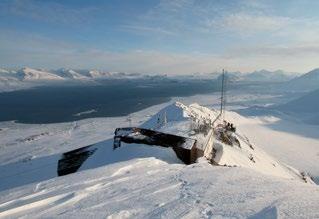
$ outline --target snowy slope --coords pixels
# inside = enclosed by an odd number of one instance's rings
[[[180,164],[170,164],[154,158],[147,158],[143,159],[135,159],[106,166],[50,180],[32,184],[12,190],[0,193],[0,218],[15,218],[23,216],[29,218],[47,217],[62,218],[180,218],[249,218],[318,218],[317,204],[319,200],[318,188],[314,186],[259,174],[248,169],[240,168],[213,167],[205,162],[187,166]]]
[[[319,68],[318,68],[298,77],[293,79],[287,83],[286,87],[290,89],[307,90],[312,90],[319,89]]]
[[[208,109],[197,104],[192,104],[188,106],[182,104],[182,103],[177,102],[163,109],[143,125],[143,127],[155,129],[167,133],[175,134],[196,139],[197,141],[197,147],[205,150],[205,157],[213,160],[214,163],[218,165],[229,166],[239,166],[253,169],[264,174],[268,174],[289,179],[293,179],[300,180],[302,177],[299,172],[282,164],[278,161],[270,156],[262,150],[258,148],[258,145],[252,145],[247,137],[241,133],[238,132],[230,134],[239,141],[239,145],[233,145],[231,146],[221,141],[218,137],[218,127],[221,121],[216,119],[219,113],[217,111]],[[213,130],[207,128],[207,130],[201,131],[207,127],[206,124],[211,124],[215,121]],[[215,154],[211,154],[214,147]],[[166,119],[166,124],[162,122]]]
[[[22,80],[63,80],[63,77],[61,77],[53,73],[48,72],[43,70],[39,70],[26,67],[21,69],[17,72],[17,76]]]
[[[28,84],[23,83],[19,80],[17,78],[15,74],[16,73],[7,72],[3,72],[1,73],[0,74],[0,92],[6,92],[30,87],[30,85]]]
[[[251,152],[248,144],[242,143],[242,149],[221,144],[222,150],[220,165],[236,165],[236,167],[213,166],[204,159],[200,159],[199,163],[188,166],[181,164],[172,151],[162,148],[139,145],[125,145],[117,150],[112,149],[112,139],[114,128],[127,126],[127,117],[98,119],[90,119],[72,123],[41,125],[32,125],[9,123],[0,123],[0,136],[2,140],[0,162],[0,218],[15,218],[21,216],[30,218],[39,217],[82,218],[92,217],[103,218],[123,218],[127,217],[140,218],[178,218],[183,216],[187,218],[216,218],[220,217],[253,218],[318,218],[317,204],[319,200],[319,191],[317,186],[290,179],[291,172],[283,165],[277,159],[307,171],[319,170],[316,151],[319,140],[313,139],[272,130],[268,125],[278,120],[261,120],[253,118],[246,118],[232,112],[227,112],[226,119],[236,124],[239,134],[243,137],[247,136],[254,148],[253,155],[256,161],[256,165],[247,158]],[[188,131],[197,127],[193,122],[204,123],[208,119],[214,119],[218,113],[194,103],[188,106],[179,103],[175,103],[162,108],[168,104],[162,104],[132,115],[133,123],[163,131],[186,135],[205,140],[205,135]],[[80,172],[74,174],[56,178],[56,163],[62,152],[93,143],[99,150],[85,164]],[[258,146],[277,158],[275,159],[263,152]],[[278,168],[267,166],[274,161]],[[302,125],[298,128],[308,130]],[[290,122],[287,127],[293,127]]]

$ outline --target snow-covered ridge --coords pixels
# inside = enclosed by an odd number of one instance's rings
[[[319,191],[317,186],[300,182],[297,170],[294,180],[288,180],[293,174],[293,170],[266,154],[264,160],[259,160],[261,150],[255,142],[249,139],[256,153],[252,155],[256,163],[249,160],[250,149],[243,143],[241,150],[238,146],[222,145],[217,157],[222,158],[217,165],[211,165],[206,158],[200,158],[195,164],[187,165],[179,163],[173,152],[164,148],[141,145],[125,145],[119,150],[112,149],[114,127],[123,127],[127,125],[126,117],[121,118],[104,118],[83,120],[71,123],[43,125],[39,126],[13,123],[1,123],[0,130],[3,146],[0,156],[2,163],[0,174],[0,218],[17,218],[21,217],[34,218],[50,217],[55,218],[86,218],[90,217],[103,218],[216,218],[318,218]],[[214,120],[218,112],[196,104],[187,105],[175,103],[158,111],[159,107],[133,115],[133,124],[138,125],[145,121],[144,126],[167,132],[177,132],[198,139],[209,135],[194,132],[187,133],[190,129],[195,130],[207,120]],[[289,142],[286,150],[270,141],[269,135],[280,140],[283,135],[270,129],[261,129],[257,136],[255,119],[243,117],[233,112],[226,112],[226,120],[232,121],[240,131],[236,131],[242,138],[246,134],[257,138],[266,133],[264,149],[273,147],[273,151],[279,151],[296,154],[307,148],[307,141],[300,140],[295,147],[300,149],[291,153]],[[81,172],[61,177],[56,177],[56,166],[61,152],[92,144],[99,149],[84,165]],[[278,175],[272,172],[270,164],[274,161],[282,167],[274,170]],[[316,156],[309,165],[316,170]],[[252,124],[243,130],[239,128],[247,122]],[[294,159],[290,164],[302,162],[302,159]],[[309,158],[309,154],[301,154],[300,158]],[[224,144],[217,139],[216,144]],[[12,160],[20,162],[11,164]],[[263,167],[257,166],[258,162]],[[19,143],[14,139],[20,139]],[[301,139],[296,135],[296,139]]]
[[[0,69],[0,74],[3,76],[9,73],[13,76],[23,80],[54,80],[63,78],[64,79],[74,79],[78,80],[92,78],[90,79],[109,78],[134,78],[145,77],[149,78],[156,77],[167,77],[167,75],[147,75],[136,73],[114,72],[102,71],[94,69],[78,70],[62,68],[54,70],[36,69],[25,67],[16,72],[4,69]],[[256,71],[250,73],[232,72],[228,72],[228,76],[229,80],[234,81],[262,82],[278,82],[287,81],[295,77],[295,74],[287,73],[281,70],[273,71],[264,70]],[[218,72],[212,73],[195,73],[191,75],[184,75],[172,76],[173,78],[178,77],[184,79],[190,78],[207,79],[216,79],[222,73]]]
[[[227,132],[227,138],[229,138],[229,143],[225,142],[223,135],[225,135],[224,124],[219,117],[219,112],[199,105],[195,103],[188,106],[178,102],[168,106],[160,111],[146,122],[142,127],[156,130],[167,133],[193,138],[197,140],[197,147],[202,149],[205,151],[204,156],[211,162],[216,165],[232,167],[242,167],[252,169],[261,173],[289,179],[294,179],[300,181],[306,181],[312,183],[312,180],[304,174],[302,174],[293,168],[286,166],[270,156],[256,145],[253,144],[243,133],[235,132]],[[236,118],[236,113],[232,112],[228,116]],[[232,118],[228,118],[226,119],[236,120]]]
[[[76,70],[63,68],[55,70],[38,69],[28,68],[30,67],[25,67],[17,71],[12,71],[4,69],[0,69],[0,76],[5,77],[12,77],[18,79],[22,81],[35,80],[61,80],[65,79],[70,80],[82,80],[93,79],[114,78],[137,78],[146,76],[148,75],[144,75],[136,73],[109,72],[105,71],[94,70]]]
[[[17,74],[16,74],[19,79],[24,80],[63,80],[63,77],[57,75],[53,73],[48,72],[44,70],[38,70],[26,67],[18,71]]]

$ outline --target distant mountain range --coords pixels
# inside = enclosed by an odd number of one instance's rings
[[[131,74],[133,73],[111,72],[107,72],[95,70],[77,70],[61,68],[62,69],[52,70],[36,69],[25,67],[17,71],[12,71],[4,69],[0,69],[0,77],[4,77],[12,80],[16,79],[22,81],[48,80],[54,80],[52,81],[61,80],[66,80],[70,79],[75,80],[86,80],[102,78],[120,78],[127,77],[125,78],[136,77],[142,77],[143,75],[137,73]]]
[[[208,79],[215,80],[221,80],[220,72],[216,72],[207,74],[201,73],[196,73],[189,75],[177,75],[173,76],[161,75],[148,75],[137,73],[111,72],[95,70],[78,70],[62,68],[55,70],[36,69],[25,67],[16,71],[4,69],[0,69],[0,91],[9,89],[2,89],[5,87],[9,87],[13,89],[20,84],[29,84],[24,82],[36,83],[51,82],[57,83],[65,81],[85,82],[94,82],[103,79],[138,79],[157,80],[161,80],[169,77],[170,78],[178,80]],[[319,89],[319,69],[315,69],[301,76],[295,73],[288,73],[281,70],[273,71],[264,70],[256,71],[250,73],[232,72],[227,72],[227,80],[231,82],[247,82],[251,83],[256,82],[274,82],[283,83],[282,88],[286,89],[307,90],[312,90]]]
[[[285,82],[297,77],[296,73],[288,73],[281,70],[274,71],[270,71],[266,70],[263,69],[263,70],[251,72],[251,73],[231,72],[227,72],[227,80],[231,82]],[[221,76],[219,76],[219,81],[221,78]]]
[[[23,81],[38,80],[61,80],[68,79],[83,80],[105,78],[124,78],[153,77],[153,76],[136,73],[110,72],[94,70],[77,70],[61,68],[62,69],[52,70],[36,69],[25,67],[17,71],[12,71],[4,69],[0,69],[0,76]],[[297,76],[294,74],[287,73],[281,70],[274,71],[262,70],[259,71],[255,71],[251,73],[231,72],[227,72],[228,79],[232,81],[247,81],[251,82],[256,81],[270,81],[279,82],[291,80],[293,78]],[[190,78],[197,78],[214,79],[219,77],[220,73],[217,72],[209,74],[203,74],[198,73],[190,75],[182,76],[173,76],[176,78],[180,77],[185,79]],[[166,75],[156,75],[155,77],[163,76],[168,76]]]

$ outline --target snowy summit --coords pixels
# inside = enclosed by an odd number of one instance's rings
[[[59,155],[50,156],[45,159],[35,157],[6,166],[11,169],[10,174],[1,172],[1,177],[8,177],[0,185],[2,190],[0,198],[0,217],[57,217],[67,218],[71,217],[84,218],[90,217],[125,218],[155,218],[159,217],[172,218],[204,218],[212,216],[231,217],[236,214],[239,218],[251,217],[255,218],[276,217],[282,215],[289,218],[309,217],[314,218],[319,216],[315,206],[319,200],[318,189],[307,175],[275,159],[266,153],[239,131],[241,126],[235,122],[241,120],[239,114],[232,112],[227,112],[225,121],[219,116],[219,112],[196,104],[185,105],[177,102],[164,108],[139,126],[144,129],[191,138],[197,141],[196,147],[204,152],[203,157],[199,157],[194,164],[186,165],[181,162],[171,148],[133,143],[126,143],[113,151],[113,138],[91,145],[92,153],[75,173],[58,177],[56,170],[58,161],[63,156]],[[28,142],[43,138],[41,136],[25,139]],[[77,124],[71,130],[82,129]],[[230,120],[234,129],[229,129]],[[22,169],[24,176],[20,177]],[[309,208],[315,209],[309,212]]]

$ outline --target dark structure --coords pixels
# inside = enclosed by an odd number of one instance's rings
[[[179,136],[165,133],[152,130],[133,127],[127,128],[118,128],[115,130],[114,143],[113,148],[115,149],[121,147],[121,142],[142,144],[158,146],[167,147],[171,147],[175,152],[178,158],[186,164],[190,164],[195,162],[198,157],[203,155],[203,151],[197,148],[196,147],[196,141],[195,139]]]
[[[67,152],[63,154],[61,159],[58,162],[58,171],[57,169],[58,176],[61,176],[76,172],[87,159],[90,156],[96,151],[96,148],[91,145],[89,146],[83,147],[78,149]]]

